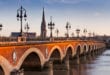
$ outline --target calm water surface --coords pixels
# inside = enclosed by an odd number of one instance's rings
[[[34,72],[36,71],[32,72],[32,71],[25,72],[25,75],[110,75],[110,50],[108,50],[110,49],[106,50],[102,53],[99,55],[91,56],[87,58],[85,59],[87,60],[81,59],[81,61],[79,65],[75,64],[72,64],[72,61],[70,61],[71,63],[69,70],[65,69],[53,70],[53,74],[47,70],[40,72]],[[62,67],[61,66],[60,64],[58,68]]]

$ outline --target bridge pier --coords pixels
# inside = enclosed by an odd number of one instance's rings
[[[57,75],[59,71],[64,73],[64,75],[70,75],[70,66],[69,57],[67,55],[62,61],[60,60],[54,60],[53,63],[53,70],[55,75]],[[55,63],[55,61],[56,61],[56,62]]]
[[[66,56],[64,60],[65,67],[68,71],[70,68],[69,56]]]
[[[47,62],[46,62],[42,69],[43,71],[45,69],[48,74],[49,75],[53,75],[53,61],[51,60]]]
[[[53,75],[53,61],[49,61],[49,75]]]

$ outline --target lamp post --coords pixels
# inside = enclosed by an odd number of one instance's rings
[[[84,39],[86,39],[87,29],[84,29],[83,31],[84,35]]]
[[[55,31],[57,35],[57,39],[58,38],[59,30],[57,28],[56,31]]]
[[[52,34],[52,30],[53,30],[55,25],[52,21],[52,15],[50,18],[50,23],[48,23],[48,27],[50,30],[50,38],[54,37],[53,36]]]
[[[17,20],[20,21],[21,28],[20,29],[20,35],[18,35],[22,37],[23,35],[23,31],[22,27],[23,23],[23,19],[26,21],[27,16],[26,11],[26,9],[21,6],[17,11]]]
[[[89,36],[89,40],[91,37],[91,32],[89,32],[88,34]]]
[[[28,32],[30,28],[28,22],[25,26],[26,33],[26,37],[28,37]]]
[[[93,34],[93,39],[95,39],[95,33],[93,31],[92,36]]]
[[[79,38],[80,30],[81,29],[76,29],[77,38]]]
[[[67,36],[68,39],[69,37],[69,29],[71,29],[71,26],[68,21],[66,24]]]
[[[1,23],[0,26],[0,32],[2,29],[3,25]],[[2,42],[2,37],[0,35],[0,39]]]
[[[0,26],[0,32],[2,29],[3,25],[1,23]]]
[[[74,33],[71,34],[72,38],[74,37]]]

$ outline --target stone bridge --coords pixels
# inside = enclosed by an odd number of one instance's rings
[[[89,41],[79,40],[70,40],[66,41],[62,41],[46,42],[25,42],[21,43],[13,42],[5,43],[7,42],[3,43],[0,43],[0,68],[3,72],[3,75],[10,75],[12,71],[16,70],[20,70],[21,68],[25,68],[24,69],[31,66],[32,67],[38,66],[36,67],[41,67],[45,66],[46,62],[57,59],[57,57],[60,61],[64,61],[62,60],[68,55],[72,57],[73,57],[89,53],[93,51],[99,51],[101,49],[105,48],[105,44],[102,42],[90,40]]]

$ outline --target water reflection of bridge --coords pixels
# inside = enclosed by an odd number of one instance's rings
[[[7,75],[14,74],[14,75],[20,71],[22,70],[20,69],[24,69],[24,71],[31,71],[29,70],[37,71],[41,71],[42,69],[46,69],[48,67],[53,68],[57,69],[57,67],[52,67],[54,63],[55,64],[64,64],[66,69],[68,70],[69,68],[68,59],[72,59],[75,58],[78,60],[75,62],[80,63],[79,58],[83,56],[90,55],[90,54],[95,52],[99,52],[103,49],[105,48],[105,44],[102,42],[90,40],[86,41],[80,40],[70,40],[66,41],[62,41],[46,42],[24,42],[20,43],[14,42],[1,43],[0,46],[0,66],[2,67],[0,67],[5,75]],[[51,73],[52,73],[51,69],[50,72]],[[15,71],[16,73],[14,73]]]

